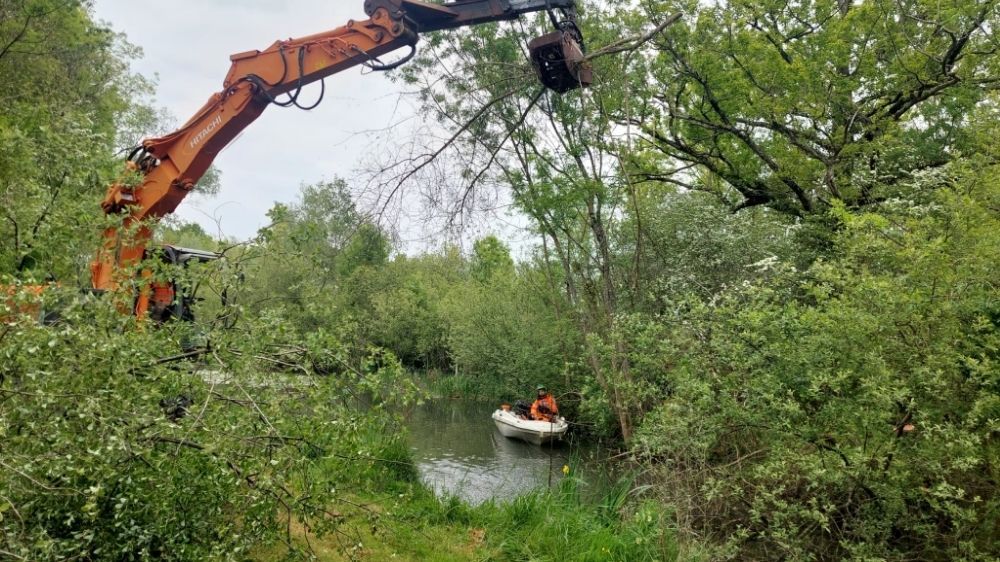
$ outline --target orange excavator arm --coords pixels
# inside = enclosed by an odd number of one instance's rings
[[[215,94],[183,127],[163,137],[147,140],[129,156],[128,168],[142,179],[135,186],[119,182],[110,187],[101,205],[106,214],[125,214],[123,225],[105,230],[103,243],[91,266],[93,288],[102,291],[115,290],[128,279],[129,271],[143,260],[152,235],[150,227],[156,220],[173,212],[191,191],[221,151],[272,104],[312,109],[299,104],[298,96],[304,86],[361,64],[380,70],[388,69],[377,58],[406,46],[415,51],[419,33],[517,18],[526,13],[548,10],[558,30],[539,45],[533,42],[532,58],[542,82],[557,92],[589,84],[591,78],[582,57],[582,38],[575,24],[575,0],[461,0],[440,4],[409,0],[367,0],[364,8],[370,19],[350,22],[340,28],[310,36],[277,42],[263,51],[250,51],[231,56],[232,66],[219,93]],[[145,316],[153,290],[146,290],[136,297],[135,314]]]

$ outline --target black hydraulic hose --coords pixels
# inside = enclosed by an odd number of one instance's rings
[[[384,65],[377,57],[372,56],[365,51],[358,49],[362,54],[369,57],[370,61],[361,64],[373,71],[382,72],[390,71],[400,67],[409,62],[416,56],[417,50],[416,46],[412,44],[408,45],[411,51],[408,54],[399,60]],[[373,61],[379,64],[373,64]]]
[[[294,106],[301,107],[297,102],[298,97],[301,93],[303,87],[304,69],[304,58],[305,54],[304,47],[300,47],[298,58],[299,75],[298,82],[295,93],[288,93],[289,100],[278,100],[277,97],[271,95],[268,90],[285,82],[288,76],[288,65],[284,45],[279,50],[283,67],[282,79],[275,83],[268,82],[259,76],[252,74],[243,79],[255,85],[267,99],[269,103],[286,108]],[[308,108],[310,109],[315,108],[318,103]]]
[[[287,77],[288,71],[288,66],[287,59],[285,55],[285,46],[281,45],[279,48],[279,53],[282,63],[283,68],[283,72],[281,78],[277,82],[272,84],[262,79],[260,81],[270,87],[273,87],[283,83]]]
[[[136,147],[128,154],[127,160],[130,161],[134,161],[135,157],[141,152],[145,149],[142,145],[140,145]]]
[[[288,71],[288,66],[283,45],[280,50],[283,67],[283,77],[278,83],[272,84],[256,75],[249,75],[243,79],[255,85],[267,99],[271,103],[285,108],[294,106],[302,110],[311,111],[320,105],[325,97],[325,79],[321,81],[321,91],[316,103],[306,106],[297,102],[303,90],[305,69],[304,61],[305,57],[305,46],[300,46],[297,59],[299,75],[294,93],[288,92],[288,100],[279,100],[270,94],[268,90],[282,83],[287,79]],[[376,57],[357,47],[353,47],[370,60],[361,64],[373,71],[383,72],[393,70],[411,61],[417,55],[417,47],[411,43],[409,53],[401,59],[385,65]]]
[[[309,106],[303,106],[298,103],[298,99],[301,94],[304,84],[304,68],[305,48],[301,47],[299,53],[298,59],[299,71],[299,81],[296,93],[292,99],[292,103],[298,108],[305,111],[311,111],[321,104],[325,96],[325,79],[321,80],[321,91],[319,97],[315,103]]]
[[[297,57],[298,75],[296,89],[294,93],[288,93],[289,100],[282,105],[280,102],[279,105],[286,107],[294,105],[298,106],[297,101],[302,92],[304,85],[304,68],[305,46],[300,46]]]
[[[298,108],[305,111],[310,111],[314,109],[320,105],[323,101],[325,96],[325,79],[321,81],[321,91],[319,96],[316,102],[309,106],[303,106],[298,103],[296,97],[295,106]]]
[[[294,95],[289,93],[289,100],[285,101],[280,101],[276,98],[267,94],[270,102],[281,107],[290,107],[296,104],[298,95],[301,93],[302,85],[302,74],[303,68],[304,47],[299,47],[299,69],[300,75],[297,90]],[[288,76],[288,66],[287,59],[285,55],[285,47],[281,46],[279,49],[283,67],[283,72],[282,77],[276,84],[269,84],[265,82],[270,88],[284,83]]]

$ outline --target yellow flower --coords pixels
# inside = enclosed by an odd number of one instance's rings
[[[564,465],[562,469],[563,474],[568,476],[570,472],[570,468],[568,465]]]

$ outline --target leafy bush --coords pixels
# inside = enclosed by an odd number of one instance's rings
[[[327,510],[341,481],[354,481],[375,487],[387,479],[413,478],[413,472],[372,460],[401,455],[397,420],[380,409],[359,410],[354,396],[369,396],[375,404],[402,399],[399,364],[384,356],[336,376],[319,376],[309,369],[315,358],[338,352],[336,340],[324,338],[296,343],[279,321],[265,318],[208,334],[212,347],[203,354],[204,363],[176,361],[187,325],[139,326],[106,303],[63,298],[70,301],[59,322],[48,327],[26,319],[0,325],[0,551],[6,557],[30,560],[81,558],[91,560],[163,559],[168,560],[245,559],[252,546],[289,540],[285,522],[295,519],[323,529]],[[346,470],[326,471],[331,462],[352,466],[353,479],[344,478]]]
[[[665,340],[645,349],[666,367],[672,393],[645,421],[636,443],[659,464],[675,493],[666,495],[683,509],[682,519],[690,529],[711,534],[742,557],[838,560],[993,560],[998,553],[996,540],[1000,402],[997,260],[1000,250],[1000,183],[996,167],[975,171],[958,167],[914,180],[940,189],[928,203],[890,202],[877,213],[835,212],[844,229],[837,237],[837,256],[802,273],[788,269],[768,283],[736,287],[709,301],[690,300],[673,316],[663,318]]]

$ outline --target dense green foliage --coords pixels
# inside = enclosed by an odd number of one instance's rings
[[[633,350],[640,360],[665,365],[670,393],[644,421],[635,443],[679,489],[668,492],[676,501],[695,502],[690,524],[720,537],[729,548],[764,558],[776,548],[794,558],[855,559],[988,559],[995,553],[998,403],[996,256],[1000,250],[996,204],[1000,186],[995,166],[984,173],[958,169],[920,179],[914,187],[939,189],[926,203],[897,202],[878,213],[853,214],[837,210],[845,229],[837,238],[837,255],[798,273],[778,265],[770,282],[726,289],[711,301],[689,300],[678,310],[639,327],[657,334]]]
[[[237,295],[241,270],[239,261],[158,274],[176,276],[206,299],[200,325],[140,326],[117,311],[129,307],[130,295],[90,300],[81,291],[102,225],[97,203],[121,165],[116,151],[158,127],[156,113],[142,104],[150,85],[128,72],[127,60],[139,52],[94,22],[86,2],[0,1],[0,240],[0,560],[176,560],[245,559],[252,548],[280,540],[289,519],[305,522],[318,530],[334,527],[324,514],[349,466],[352,482],[368,487],[403,476],[376,460],[399,450],[397,418],[383,414],[414,397],[395,358],[374,351],[354,357],[337,339],[317,330],[304,337],[285,319],[271,314],[246,314]],[[196,227],[180,225],[160,232],[163,241],[194,246],[219,246]],[[40,303],[16,284],[53,280]],[[355,400],[366,395],[373,413],[360,416]],[[59,312],[44,325],[36,322],[38,308]],[[211,348],[189,349],[190,343],[211,341]]]
[[[942,3],[921,0],[815,1],[788,2],[731,0],[708,8],[685,1],[652,1],[631,18],[680,11],[690,15],[651,44],[650,59],[634,58],[628,88],[647,104],[630,104],[612,110],[614,120],[633,124],[653,149],[639,169],[656,177],[680,163],[703,167],[725,183],[712,185],[684,184],[716,193],[734,207],[767,205],[800,215],[827,211],[834,200],[850,206],[865,206],[898,194],[899,184],[919,171],[940,167],[971,147],[965,119],[995,88],[997,72],[995,28],[997,2],[990,0],[959,0]]]
[[[156,233],[161,242],[223,251],[223,260],[180,271],[147,262],[156,275],[175,277],[202,298],[196,324],[142,325],[117,313],[132,295],[82,296],[87,261],[104,220],[95,212],[105,184],[117,173],[115,151],[164,125],[145,100],[151,86],[124,65],[136,48],[94,23],[86,2],[0,0],[0,319],[0,558],[35,560],[362,558],[553,560],[995,560],[999,555],[1000,279],[1000,111],[997,1],[753,1],[585,3],[582,19],[597,79],[592,89],[559,96],[540,90],[524,60],[524,40],[550,27],[546,17],[429,36],[419,57],[396,77],[420,91],[424,112],[455,133],[450,145],[430,147],[431,160],[390,162],[373,180],[392,193],[419,182],[438,208],[460,223],[483,197],[508,201],[535,237],[514,250],[495,235],[413,256],[357,205],[345,180],[302,186],[297,201],[272,208],[271,223],[249,242],[218,241],[195,225],[169,222]],[[475,508],[435,496],[418,481],[397,417],[427,392],[502,400],[520,399],[537,383],[549,385],[580,430],[614,439],[643,475],[591,503],[571,476],[557,490]],[[54,278],[40,305],[60,313],[39,324],[32,296],[15,285]]]
[[[236,259],[246,271],[245,306],[289,317],[303,334],[321,328],[341,335],[361,355],[373,346],[391,350],[410,370],[488,377],[491,389],[501,389],[505,399],[513,399],[539,382],[557,382],[564,373],[566,363],[574,359],[574,331],[551,310],[551,304],[563,299],[536,267],[515,267],[509,248],[493,236],[477,241],[470,256],[464,256],[457,247],[447,247],[439,253],[412,257],[398,254],[390,258],[391,243],[387,234],[361,217],[349,199],[344,181],[303,187],[297,203],[278,206],[269,213],[274,222]]]
[[[397,404],[400,383],[382,379],[401,373],[394,364],[369,362],[370,369],[332,378],[313,376],[307,365],[327,361],[341,353],[330,339],[316,338],[292,348],[281,323],[211,332],[214,350],[208,363],[196,368],[170,360],[169,353],[180,353],[177,330],[142,331],[102,304],[62,306],[62,320],[53,326],[24,323],[3,327],[3,397],[0,433],[3,437],[0,547],[5,557],[28,560],[59,560],[76,557],[94,560],[162,559],[175,560],[243,559],[251,548],[281,539],[282,521],[293,517],[323,530],[324,509],[333,502],[340,481],[330,464],[351,464],[357,479],[365,478],[361,468],[396,445],[372,436],[391,435],[395,417],[358,417],[351,394],[368,391],[375,397],[391,386]],[[299,360],[305,372],[267,375],[273,364]]]
[[[148,84],[140,78],[128,74],[124,60],[137,52],[108,30],[94,24],[80,2],[6,0],[0,3],[0,196],[3,220],[0,224],[0,272],[25,271],[38,267],[37,277],[49,275],[75,281],[84,270],[80,257],[89,255],[98,231],[80,233],[79,226],[91,220],[93,204],[120,166],[114,155],[119,139],[147,126],[148,110],[130,101],[148,92]]]

